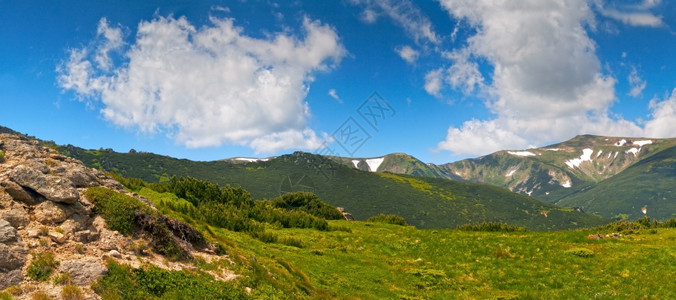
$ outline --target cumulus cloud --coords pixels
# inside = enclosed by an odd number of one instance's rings
[[[444,80],[451,87],[469,94],[476,90],[471,87],[481,87],[486,97],[486,105],[495,116],[492,120],[469,120],[458,128],[450,127],[445,141],[439,143],[438,148],[464,155],[480,155],[503,149],[523,148],[530,145],[566,139],[580,133],[629,135],[641,133],[641,128],[630,122],[609,116],[608,110],[616,100],[614,86],[617,80],[601,73],[601,65],[595,53],[595,44],[586,33],[585,27],[592,23],[594,18],[593,13],[585,0],[563,1],[522,1],[518,2],[485,0],[443,0],[441,5],[456,19],[466,20],[477,32],[466,40],[467,46],[448,55],[455,62],[446,72]],[[491,84],[484,86],[475,62],[480,59],[484,60],[493,67]],[[426,91],[438,92],[441,87],[428,90],[426,85]]]
[[[676,128],[676,89],[674,89],[669,97],[662,101],[652,100],[649,107],[651,108],[652,119],[645,124],[645,135],[650,137],[665,138],[674,137],[674,128]]]
[[[62,89],[73,91],[80,100],[103,103],[101,112],[105,119],[117,125],[150,133],[164,132],[178,143],[191,147],[217,146],[226,143],[250,146],[258,153],[267,153],[291,148],[314,149],[321,145],[321,139],[307,126],[310,110],[305,100],[313,74],[318,71],[327,71],[340,62],[346,53],[335,30],[329,26],[306,18],[302,25],[303,37],[280,33],[261,39],[246,36],[232,19],[211,18],[210,24],[196,29],[186,18],[160,17],[139,23],[134,42],[128,47],[123,47],[120,28],[112,28],[104,18],[99,24],[97,40],[91,46],[71,50],[69,58],[58,67],[58,83]],[[119,50],[122,63],[113,65],[109,54]]]
[[[406,46],[397,47],[395,50],[399,56],[407,62],[411,64],[413,64],[417,59],[420,53],[411,47],[406,45]]]
[[[336,100],[340,103],[343,103],[343,101],[338,95],[336,90],[334,89],[330,89],[328,93],[328,95]]]
[[[645,80],[644,80],[639,76],[637,71],[635,67],[634,67],[628,76],[627,79],[630,85],[631,89],[629,93],[628,94],[633,97],[637,97],[641,95],[647,84]]]
[[[441,97],[441,93],[440,93],[443,83],[442,84],[443,78],[443,69],[437,69],[428,72],[425,76],[425,81],[424,88],[426,92],[437,97]]]
[[[656,27],[660,27],[665,25],[660,15],[653,14],[650,10],[661,3],[661,1],[655,0],[647,0],[635,5],[625,5],[621,8],[609,7],[603,0],[595,0],[595,4],[600,14],[608,18],[618,21],[627,25],[636,26]]]
[[[440,38],[434,30],[432,23],[426,15],[409,0],[351,0],[351,4],[360,5],[364,7],[361,18],[365,23],[375,23],[381,14],[388,17],[396,24],[404,28],[406,32],[414,38],[416,42],[430,42],[436,44],[441,42]]]

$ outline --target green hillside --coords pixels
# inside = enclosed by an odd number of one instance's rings
[[[585,211],[608,217],[627,217],[631,219],[635,219],[645,216],[640,210],[645,206],[647,210],[647,215],[659,219],[666,219],[676,216],[676,147],[670,147],[638,162],[620,173],[594,186],[562,199],[558,203],[565,206],[571,205],[582,207]]]
[[[283,193],[301,190],[316,193],[327,203],[344,208],[360,221],[381,213],[401,215],[410,224],[420,228],[453,228],[462,224],[490,221],[503,222],[536,230],[547,230],[573,228],[603,224],[608,220],[567,209],[562,209],[548,203],[491,186],[453,181],[443,179],[379,173],[363,172],[320,156],[299,152],[265,161],[246,163],[231,163],[226,161],[198,162],[177,159],[146,153],[118,153],[107,150],[85,150],[67,145],[59,150],[83,161],[86,165],[117,173],[127,177],[138,177],[149,182],[163,181],[172,176],[190,176],[219,184],[243,187],[256,199],[271,199]]]

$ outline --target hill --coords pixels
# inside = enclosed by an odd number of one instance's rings
[[[149,182],[165,181],[172,176],[190,176],[223,185],[238,186],[248,190],[254,199],[271,199],[283,193],[301,190],[316,193],[324,201],[332,205],[342,207],[360,221],[381,213],[401,215],[411,224],[421,228],[453,228],[462,224],[492,221],[524,226],[536,230],[564,229],[598,225],[609,221],[569,209],[562,209],[548,203],[491,186],[427,177],[418,177],[379,172],[363,172],[322,156],[299,152],[265,160],[249,161],[228,161],[198,162],[183,160],[147,153],[117,153],[111,150],[86,150],[71,146],[58,148],[72,157],[82,160],[86,165],[130,177],[138,177]]]

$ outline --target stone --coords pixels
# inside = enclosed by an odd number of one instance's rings
[[[100,235],[97,231],[88,230],[84,230],[82,231],[78,231],[73,234],[73,239],[76,241],[83,243],[87,243],[92,242],[98,240]]]
[[[11,226],[11,224],[5,220],[1,219],[0,220],[0,243],[8,243],[12,242],[17,241],[17,232],[15,228]]]
[[[23,267],[26,261],[27,251],[22,244],[13,245],[11,246],[0,242],[0,273],[7,272],[12,270],[19,269]]]
[[[56,202],[60,202],[72,204],[76,202],[80,197],[78,192],[69,179],[63,177],[45,174],[35,167],[36,163],[31,165],[20,165],[14,168],[9,174],[9,178],[16,183],[25,188],[30,188],[47,199]]]
[[[38,238],[40,235],[40,231],[37,229],[30,229],[26,230],[26,235],[30,238]]]
[[[25,203],[30,205],[34,205],[39,202],[30,192],[26,190],[18,184],[11,181],[4,181],[0,183],[0,184],[4,189],[14,200]]]
[[[16,228],[21,227],[25,227],[30,222],[29,215],[24,209],[16,207],[0,212],[0,219],[3,219],[9,222],[12,226]]]
[[[102,264],[97,262],[87,261],[62,261],[59,266],[58,270],[63,273],[69,273],[73,284],[82,286],[89,285],[95,281],[103,277],[108,271],[106,267]]]
[[[6,289],[7,288],[11,286],[17,285],[22,282],[24,278],[23,273],[21,269],[16,269],[11,271],[5,272],[0,272],[0,290]]]
[[[111,257],[120,258],[122,256],[120,252],[116,250],[111,250],[106,254]]]
[[[62,223],[72,215],[73,211],[66,206],[62,204],[55,203],[50,201],[46,201],[36,206],[34,213],[35,220],[45,225],[53,225]]]
[[[67,238],[65,234],[58,232],[49,232],[48,235],[51,240],[59,244],[63,244],[66,240]]]

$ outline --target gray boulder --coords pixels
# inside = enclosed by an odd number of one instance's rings
[[[38,205],[37,205],[34,211],[34,216],[35,220],[45,225],[53,225],[60,224],[70,217],[74,212],[70,208],[65,205],[48,201],[46,201]]]
[[[79,194],[70,180],[64,177],[56,176],[48,174],[44,174],[41,169],[33,166],[21,165],[13,169],[9,174],[10,179],[21,186],[29,188],[51,201],[60,202],[71,204],[76,202],[79,198]]]
[[[0,213],[0,219],[3,219],[10,223],[13,227],[17,228],[26,226],[30,221],[28,213],[23,209],[15,207],[1,212]]]
[[[15,228],[11,226],[11,224],[5,220],[1,219],[0,220],[0,243],[4,243],[6,244],[12,242],[17,241],[17,232]]]
[[[89,285],[106,274],[108,270],[105,266],[97,262],[79,261],[62,261],[58,269],[61,273],[69,273],[71,276],[72,283],[78,285]]]

